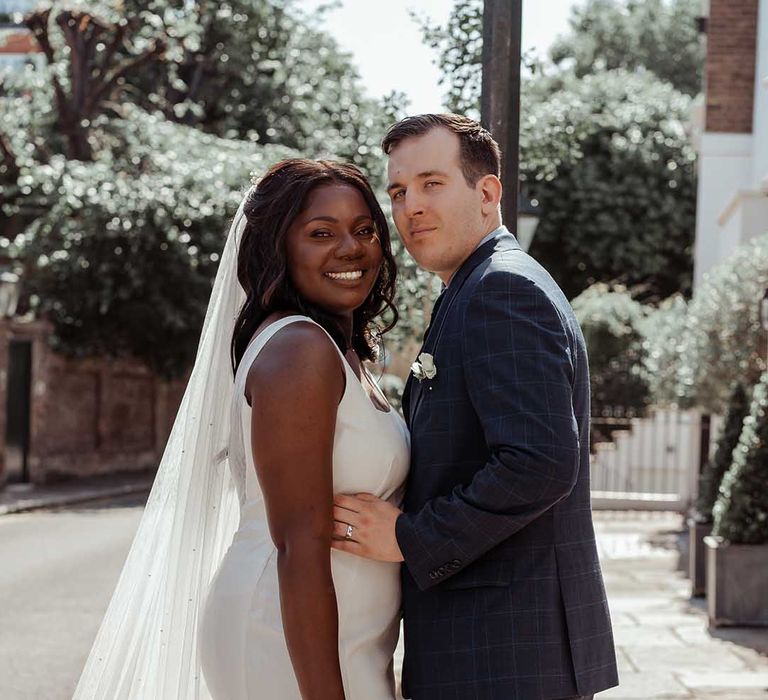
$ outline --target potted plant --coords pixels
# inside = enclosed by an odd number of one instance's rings
[[[707,599],[710,624],[714,626],[729,625],[768,625],[768,487],[768,372],[764,372],[754,390],[749,415],[745,418],[738,444],[733,454],[733,462],[723,478],[713,512],[714,519],[712,535],[705,538],[707,553]]]
[[[730,397],[722,431],[718,441],[714,457],[707,462],[699,478],[699,495],[688,522],[689,532],[689,578],[691,579],[693,596],[705,595],[706,572],[704,538],[712,533],[713,508],[717,499],[721,482],[726,472],[731,465],[733,452],[739,442],[744,420],[749,411],[750,405],[746,390],[739,382],[734,388]]]

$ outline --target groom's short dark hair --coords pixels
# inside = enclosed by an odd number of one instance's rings
[[[406,117],[389,128],[382,142],[382,150],[388,155],[402,140],[423,135],[435,128],[444,128],[457,135],[460,145],[460,165],[467,184],[473,188],[481,177],[490,174],[500,177],[501,153],[499,146],[488,131],[477,122],[462,115],[447,113],[443,114],[425,114]]]

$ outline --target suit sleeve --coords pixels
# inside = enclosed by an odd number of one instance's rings
[[[417,513],[400,515],[396,524],[397,539],[409,570],[422,590],[444,581],[526,526],[571,492],[578,476],[579,454],[579,434],[572,403],[573,365],[564,323],[549,297],[529,279],[509,273],[494,272],[479,281],[465,310],[463,341],[463,363],[469,397],[481,425],[491,458],[479,468],[471,482],[456,487],[450,495],[433,498]],[[438,578],[429,574],[441,566],[445,572]]]

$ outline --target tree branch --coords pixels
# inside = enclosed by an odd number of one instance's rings
[[[12,147],[8,138],[4,133],[0,132],[0,153],[2,156],[2,163],[5,167],[7,179],[12,180],[16,180],[20,174],[20,170]]]
[[[157,40],[152,48],[140,55],[122,61],[113,71],[106,81],[92,94],[91,109],[95,109],[95,107],[108,97],[110,92],[115,86],[118,80],[126,74],[159,57],[165,52],[166,46],[164,42]]]
[[[48,35],[48,25],[50,14],[50,9],[29,14],[25,17],[24,22],[25,26],[30,30],[45,56],[48,64],[51,65],[55,62],[55,54]]]
[[[97,114],[123,76],[162,55],[165,50],[165,43],[159,40],[148,50],[137,56],[131,56],[114,66],[115,56],[124,45],[129,25],[127,21],[108,26],[89,12],[66,10],[55,15],[55,21],[62,33],[68,49],[69,91],[65,91],[55,74],[51,76],[57,103],[60,128],[68,140],[70,156],[80,160],[90,160],[92,156],[88,124]],[[30,14],[25,21],[26,26],[31,30],[44,53],[49,65],[54,65],[57,59],[49,34],[50,9]],[[107,43],[107,47],[100,57],[98,48],[101,43]]]
[[[50,41],[48,29],[50,14],[50,9],[48,9],[29,14],[25,18],[24,23],[31,32],[44,54],[48,65],[53,66],[56,60],[55,53]],[[67,96],[56,75],[51,74],[51,78],[58,107],[61,114],[67,114],[69,110],[67,102]]]
[[[109,67],[113,63],[114,57],[116,53],[124,43],[126,33],[129,26],[129,22],[125,21],[117,25],[114,29],[114,34],[112,40],[106,48],[103,55],[94,78],[100,82],[104,80]]]

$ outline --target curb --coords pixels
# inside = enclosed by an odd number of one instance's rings
[[[125,496],[150,492],[152,481],[97,489],[85,490],[73,493],[55,494],[40,496],[20,497],[18,501],[14,503],[0,506],[0,516],[69,505]]]

